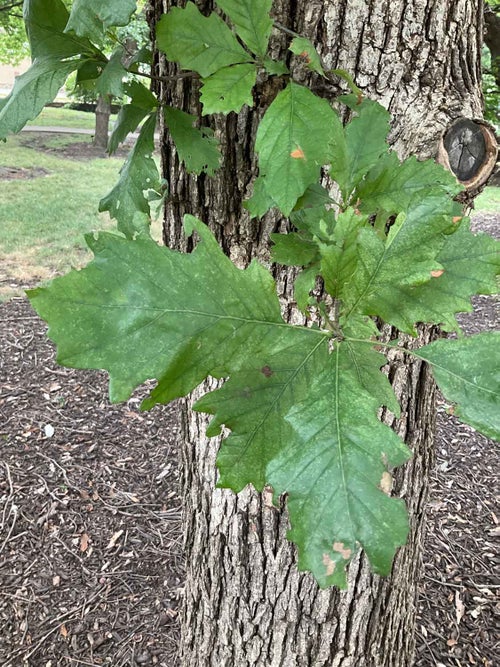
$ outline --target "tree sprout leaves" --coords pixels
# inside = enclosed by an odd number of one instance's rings
[[[306,312],[307,307],[314,301],[314,297],[310,297],[310,292],[314,289],[316,282],[316,278],[320,272],[318,264],[312,264],[311,266],[299,272],[294,283],[294,298],[298,307],[301,312]]]
[[[188,2],[184,9],[174,7],[159,20],[157,27],[157,37],[158,47],[165,52],[169,60],[179,62],[183,69],[192,69],[203,77],[207,77],[223,67],[235,64],[248,62],[252,60],[251,56],[243,49],[230,29],[215,12],[205,17],[192,2]]]
[[[292,407],[286,417],[294,432],[290,442],[268,466],[268,480],[276,494],[288,493],[287,503],[292,527],[288,536],[299,547],[299,569],[312,571],[320,586],[336,585],[342,588],[346,586],[345,567],[358,548],[358,542],[364,548],[374,570],[381,574],[389,573],[395,549],[405,542],[408,530],[407,517],[403,502],[389,497],[381,489],[381,482],[388,465],[399,465],[409,457],[409,451],[396,434],[376,418],[379,401],[361,385],[343,345],[339,344],[329,358],[329,363],[313,381],[304,400]]]
[[[218,141],[213,135],[213,129],[206,127],[197,128],[192,126],[196,121],[196,117],[180,110],[165,106],[164,111],[165,118],[168,128],[176,147],[180,160],[184,162],[187,172],[198,174],[205,172],[212,176],[219,167],[221,157],[218,147]]]
[[[328,161],[331,150],[331,144],[336,132],[342,132],[342,127],[337,115],[326,101],[316,96],[306,88],[291,82],[285,89],[279,93],[265,114],[258,128],[256,139],[256,150],[259,155],[259,166],[260,174],[266,181],[266,190],[270,193],[283,214],[288,215],[309,185],[318,181],[321,167]]]
[[[318,258],[318,247],[314,242],[310,241],[302,235],[298,233],[292,232],[293,233],[283,234],[274,233],[270,235],[274,245],[271,250],[272,260],[286,266],[306,266]]]
[[[446,399],[455,403],[454,413],[463,421],[469,424],[490,438],[500,439],[500,332],[486,332],[469,337],[456,340],[439,340],[421,348],[413,354],[430,363],[436,381]]]
[[[349,201],[352,191],[361,181],[370,168],[376,165],[381,156],[388,151],[388,145],[386,139],[389,129],[390,115],[382,105],[368,98],[363,98],[361,102],[355,94],[340,97],[357,114],[346,126],[344,130],[344,138],[338,135],[331,158],[332,165],[330,172],[332,177],[340,186],[345,204]]]
[[[129,22],[131,16],[136,9],[136,4],[135,0],[107,0],[105,3],[100,0],[74,0],[66,29],[68,31],[73,30],[76,35],[85,36],[97,43],[102,42],[106,30],[113,26],[126,26]]]
[[[57,58],[47,57],[35,60],[27,71],[16,79],[12,92],[8,96],[0,109],[0,139],[4,138],[10,133],[19,132],[29,120],[36,118],[46,104],[54,100],[61,87],[70,73],[78,67],[80,61],[74,60],[61,61]]]
[[[120,179],[111,192],[100,201],[99,211],[109,211],[111,216],[117,220],[119,230],[129,238],[134,238],[137,234],[149,236],[150,214],[150,204],[144,192],[151,189],[159,191],[160,187],[158,170],[152,155],[154,148],[154,134],[156,126],[156,114],[152,114],[144,124],[136,142],[120,172]]]
[[[239,112],[244,104],[252,106],[253,102],[252,90],[256,80],[257,71],[254,64],[239,64],[222,68],[210,76],[203,79],[203,83],[200,93],[200,100],[203,106],[203,114]]]
[[[272,4],[272,0],[217,0],[217,4],[231,20],[234,24],[236,31],[239,36],[252,52],[261,57],[266,54],[268,43],[272,28],[273,22],[269,15]]]
[[[270,58],[266,57],[263,62],[264,67],[267,73],[272,76],[289,74],[289,70],[284,61],[275,61]]]
[[[132,81],[124,85],[124,89],[127,95],[131,98],[131,102],[122,106],[119,113],[112,133],[109,141],[108,150],[111,153],[115,152],[119,145],[125,140],[129,133],[135,131],[139,124],[149,113],[156,108],[158,102],[155,96],[143,85],[136,81]]]
[[[253,194],[249,199],[243,202],[243,207],[250,212],[251,217],[263,217],[270,209],[275,207],[276,203],[272,197],[268,193],[266,187],[266,179],[260,176],[255,179],[253,186]]]
[[[324,75],[324,71],[322,66],[320,57],[311,41],[302,37],[295,37],[292,41],[289,47],[289,50],[296,55],[301,56],[305,61],[309,69],[316,71],[319,75]]]
[[[453,175],[438,164],[431,160],[418,161],[415,156],[408,157],[402,164],[394,151],[381,156],[379,161],[368,173],[365,178],[358,186],[356,190],[356,196],[359,200],[359,208],[366,213],[375,213],[381,209],[389,214],[406,211],[414,198],[422,194],[444,193],[450,197],[456,195],[461,189]]]
[[[420,304],[415,304],[407,288],[423,284],[433,279],[432,272],[443,268],[437,257],[445,242],[446,234],[453,230],[453,218],[457,204],[440,194],[416,201],[407,213],[395,227],[396,231],[383,241],[371,227],[359,230],[357,241],[357,259],[352,282],[346,283],[340,295],[345,305],[347,315],[357,312],[366,315],[376,315],[403,331],[414,334],[414,324],[418,319]]]

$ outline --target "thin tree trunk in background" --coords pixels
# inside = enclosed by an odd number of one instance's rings
[[[433,460],[434,386],[425,365],[395,352],[391,359],[390,376],[402,406],[401,420],[384,417],[408,443],[415,456],[397,475],[395,492],[406,500],[412,526],[407,546],[398,552],[390,579],[372,575],[363,555],[354,560],[349,569],[349,590],[319,590],[310,575],[297,573],[294,549],[284,538],[288,527],[286,511],[270,508],[269,498],[248,488],[238,495],[215,488],[217,440],[205,438],[206,418],[185,408],[183,412],[183,488],[187,574],[181,651],[183,667],[409,667],[412,663],[417,595],[429,470]],[[423,158],[434,156],[440,135],[457,116],[481,117],[480,64],[483,0],[279,0],[273,4],[273,18],[315,42],[327,68],[345,68],[366,94],[382,102],[393,115],[391,142],[402,158],[413,153]],[[270,85],[255,90],[256,110],[244,108],[240,114],[217,118],[212,123],[222,143],[223,164],[215,179],[189,176],[180,168],[166,132],[163,136],[163,170],[174,194],[165,212],[164,235],[168,245],[189,250],[192,242],[183,237],[181,226],[183,213],[193,213],[210,225],[227,254],[241,267],[253,257],[269,260],[268,233],[285,229],[282,218],[275,213],[251,222],[241,203],[250,195],[256,167],[253,145],[259,120],[276,93]],[[163,101],[198,113],[197,83],[184,79],[160,90]],[[151,0],[150,22],[154,21],[176,2]],[[286,57],[287,37],[277,32],[273,44],[276,54]],[[276,275],[281,294],[290,292],[287,272]],[[175,73],[175,67],[158,58],[158,74]],[[418,344],[432,338],[432,330],[422,330]],[[202,11],[212,9],[211,2],[196,2]],[[324,91],[333,98],[337,90]]]
[[[99,95],[95,113],[95,131],[93,141],[94,146],[106,149],[108,144],[109,122],[111,111],[111,103],[109,95]]]

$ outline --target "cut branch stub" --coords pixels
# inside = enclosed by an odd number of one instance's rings
[[[492,129],[483,121],[460,118],[451,125],[441,139],[438,154],[438,162],[454,173],[458,181],[468,189],[475,189],[487,181],[495,166],[498,152],[496,137]]]

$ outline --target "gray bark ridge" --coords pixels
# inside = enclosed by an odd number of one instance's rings
[[[249,487],[239,494],[216,488],[215,458],[219,442],[205,438],[206,417],[189,410],[189,400],[183,413],[183,483],[186,572],[181,660],[183,667],[409,667],[413,660],[415,620],[429,470],[433,460],[434,386],[425,365],[394,351],[388,373],[403,407],[400,421],[385,413],[382,418],[397,430],[414,452],[412,460],[395,475],[395,493],[406,500],[411,519],[409,542],[396,556],[391,577],[383,579],[372,574],[362,553],[350,564],[348,591],[320,591],[310,575],[296,570],[294,548],[285,540],[288,527],[286,511],[271,507],[268,493],[257,494]],[[346,69],[365,93],[383,103],[393,115],[391,142],[402,158],[412,153],[425,158],[435,155],[439,138],[458,116],[481,117],[480,66],[482,3],[476,0],[281,0],[273,4],[273,18],[314,42],[327,68]],[[221,171],[215,179],[186,175],[165,132],[163,146],[163,171],[174,194],[165,211],[164,236],[169,245],[189,250],[190,244],[180,232],[183,213],[194,213],[211,226],[226,253],[241,266],[255,256],[268,261],[268,232],[286,230],[286,222],[273,212],[260,221],[250,221],[241,203],[250,195],[257,168],[252,146],[262,108],[275,94],[264,86],[255,90],[256,108],[210,121],[222,143],[223,159]],[[162,102],[200,113],[196,84],[184,80],[172,87],[161,87]],[[153,20],[178,2],[151,0]],[[273,43],[274,54],[287,57],[285,36],[276,33]],[[289,274],[283,272],[275,276],[282,295],[290,294]],[[157,57],[157,74],[173,74],[177,68]],[[430,339],[435,332],[423,329],[417,345]],[[196,2],[204,12],[213,8],[212,2]],[[209,382],[203,391],[215,387]]]

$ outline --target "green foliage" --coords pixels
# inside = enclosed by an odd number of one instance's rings
[[[10,133],[17,133],[30,120],[34,119],[41,111],[45,105],[56,97],[57,93],[70,73],[76,69],[78,62],[74,60],[62,61],[52,57],[46,57],[34,61],[29,70],[17,78],[12,91],[6,99],[0,105],[0,139],[4,138]]]
[[[51,57],[67,58],[81,54],[92,54],[100,52],[86,39],[79,37],[72,33],[65,32],[69,16],[68,10],[62,0],[26,0],[24,4],[24,17],[26,30],[30,45],[32,59]]]
[[[454,414],[490,437],[500,440],[500,413],[498,409],[500,401],[500,363],[499,359],[500,341],[500,332],[487,332],[456,340],[440,340],[420,348],[417,355],[431,364],[434,376],[442,391],[449,400],[457,404],[454,410]]]
[[[152,155],[154,150],[154,134],[156,126],[156,114],[152,114],[144,124],[140,132],[139,137],[120,172],[120,179],[111,192],[99,202],[99,211],[109,211],[111,216],[117,220],[118,229],[128,238],[134,238],[138,236],[149,235],[150,217],[150,199],[145,195],[146,191],[152,191],[157,193],[157,198],[161,197],[160,192],[161,186],[157,167]]]
[[[107,0],[105,3],[100,0],[74,0],[72,5],[71,12],[66,29],[68,31],[73,31],[76,35],[86,37],[97,43],[101,43],[104,39],[106,30],[112,26],[124,26],[128,24],[132,15],[136,9],[136,4],[135,0]]]
[[[313,44],[308,39],[301,37],[295,37],[292,41],[289,48],[291,52],[303,58],[306,63],[308,68],[316,72],[321,75],[324,75],[324,71],[321,62],[320,58]]]
[[[237,34],[253,53],[260,57],[265,56],[272,27],[272,21],[269,15],[272,4],[272,0],[216,0],[218,6],[224,11],[234,24]]]
[[[158,47],[165,52],[168,58],[179,63],[183,69],[192,69],[203,77],[207,77],[224,67],[250,61],[251,57],[241,46],[227,25],[219,16],[213,13],[208,17],[204,17],[193,2],[188,2],[184,9],[175,7],[167,14],[162,17],[157,26],[157,35]]]
[[[287,87],[276,96],[260,123],[256,138],[255,149],[259,156],[259,179],[265,191],[285,215],[289,215],[299,199],[310,185],[318,180],[321,167],[329,160],[335,133],[341,125],[337,115],[326,101],[318,97],[305,87],[290,82]],[[250,199],[249,210],[257,215],[257,209]]]
[[[176,147],[180,160],[185,163],[186,171],[199,174],[203,171],[212,176],[218,168],[220,163],[220,154],[218,148],[218,141],[214,138],[212,129],[208,127],[197,128],[192,126],[196,121],[196,117],[174,108],[165,106],[164,113],[167,126]]]
[[[257,70],[253,64],[238,64],[220,69],[209,77],[203,79],[203,85],[200,92],[200,100],[203,106],[203,115],[217,113],[228,113],[232,111],[239,112],[244,104],[253,105],[252,89],[256,82]]]
[[[220,14],[203,15],[191,1],[183,9],[175,7],[158,23],[158,43],[169,59],[201,77],[200,95],[204,114],[233,112],[253,103],[252,89],[268,75],[286,77],[258,127],[255,146],[259,171],[247,209],[257,217],[276,207],[297,229],[287,235],[273,234],[272,261],[295,268],[294,299],[306,318],[306,326],[291,326],[283,320],[275,284],[268,270],[255,261],[245,270],[238,270],[222,252],[208,229],[191,215],[185,218],[186,233],[196,232],[199,243],[190,255],[157,246],[149,237],[150,199],[161,196],[162,189],[152,154],[158,101],[145,87],[135,82],[122,86],[126,76],[119,48],[108,60],[98,48],[106,31],[127,21],[136,3],[76,1],[69,16],[59,0],[27,1],[27,29],[37,59],[0,110],[0,132],[16,131],[46,102],[69,71],[77,68],[79,80],[97,84],[100,93],[121,95],[123,89],[131,100],[121,112],[110,146],[111,151],[146,118],[137,141],[112,192],[101,201],[101,210],[109,210],[123,236],[104,234],[86,239],[96,258],[89,265],[29,294],[36,309],[49,323],[49,333],[58,346],[58,360],[65,365],[109,370],[111,400],[124,400],[138,384],[151,377],[159,382],[143,405],[144,409],[186,394],[209,376],[226,380],[220,389],[203,397],[195,407],[214,416],[208,435],[230,429],[217,457],[221,485],[238,491],[251,482],[259,490],[270,484],[275,495],[286,493],[291,523],[290,538],[299,546],[299,568],[312,571],[321,586],[346,584],[345,567],[361,545],[377,573],[388,573],[395,551],[407,538],[407,519],[402,502],[391,497],[391,470],[410,456],[402,440],[376,417],[383,405],[398,416],[399,406],[382,368],[386,364],[376,320],[414,334],[420,321],[458,330],[455,313],[469,310],[471,295],[494,292],[499,264],[497,243],[485,235],[473,235],[454,196],[461,190],[453,176],[434,162],[410,158],[401,163],[387,143],[390,116],[382,106],[366,98],[345,70],[331,72],[347,81],[353,93],[341,98],[353,117],[344,127],[328,102],[294,81],[284,63],[272,61],[267,51],[271,29],[270,0],[218,0]],[[498,334],[435,343],[408,353],[429,361],[445,397],[457,403],[456,414],[489,435],[498,435]],[[213,175],[221,163],[217,140],[198,116],[167,106],[161,110],[180,159],[189,173]],[[318,55],[309,41],[296,36],[289,48],[315,72],[324,74]],[[336,184],[334,199],[318,182],[326,171]],[[320,277],[327,295],[310,294]],[[145,51],[128,68],[135,74]]]
[[[120,144],[125,140],[129,133],[134,132],[144,118],[156,108],[158,102],[155,96],[142,84],[136,81],[132,81],[124,86],[124,91],[130,98],[130,103],[124,104],[121,108],[111,136],[109,141],[108,148],[110,154],[114,153]]]
[[[29,57],[30,53],[24,22],[20,16],[9,11],[0,11],[0,30],[1,34],[0,45],[0,63],[12,65],[17,65],[25,58]]]

